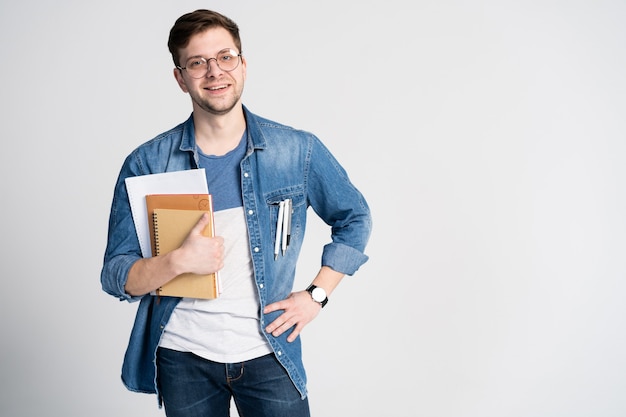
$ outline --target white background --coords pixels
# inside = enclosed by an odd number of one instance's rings
[[[127,392],[118,376],[136,305],[119,302],[101,291],[99,280],[113,186],[124,157],[136,146],[187,118],[191,102],[176,86],[166,42],[170,27],[179,15],[203,6],[223,12],[239,23],[249,69],[244,102],[255,113],[316,133],[335,154],[371,204],[375,226],[367,253],[372,259],[338,288],[328,306],[303,335],[313,416],[554,417],[626,416],[626,273],[626,75],[626,3],[619,1],[325,1],[43,1],[4,2],[0,4],[1,242],[0,415],[9,417],[44,416],[163,416],[154,396]],[[328,231],[312,219],[298,272],[298,289],[304,288],[318,267],[321,245],[328,240]]]

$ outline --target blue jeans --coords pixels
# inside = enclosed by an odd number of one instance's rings
[[[167,417],[229,417],[231,396],[233,398],[240,417],[309,417],[310,413],[307,399],[302,399],[285,370],[272,353],[246,362],[226,364],[209,361],[191,353],[159,348],[157,352],[157,371],[159,387]]]

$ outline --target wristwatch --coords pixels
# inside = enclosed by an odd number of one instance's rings
[[[313,300],[319,303],[320,303],[322,308],[327,304],[328,300],[326,293],[324,289],[315,285],[311,284],[305,291],[309,292]]]

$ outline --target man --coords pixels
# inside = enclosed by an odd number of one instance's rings
[[[123,300],[140,302],[122,369],[122,379],[129,390],[157,394],[167,416],[228,416],[231,397],[242,416],[309,416],[309,410],[299,334],[317,315],[345,274],[352,275],[368,259],[364,252],[371,228],[371,216],[366,202],[337,161],[315,136],[253,115],[241,102],[247,64],[241,48],[238,27],[232,20],[214,11],[200,10],[180,16],[171,30],[168,45],[175,64],[174,76],[182,91],[190,95],[193,112],[187,121],[136,148],[124,161],[114,192],[107,245],[101,277],[104,291]],[[127,177],[205,167],[215,212],[215,228],[220,237],[208,238],[200,234],[209,218],[201,218],[179,249],[158,257],[142,258],[124,182]],[[292,289],[309,206],[331,227],[332,241],[322,249],[321,267],[307,289]],[[212,300],[151,296],[151,292],[183,272],[203,274],[219,271],[223,285],[222,295]],[[280,201],[291,201],[291,239],[286,251],[274,252]]]

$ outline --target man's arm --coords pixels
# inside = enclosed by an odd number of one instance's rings
[[[371,231],[371,217],[369,207],[361,194],[350,181],[346,172],[326,147],[314,136],[311,145],[309,163],[307,167],[308,189],[307,198],[314,211],[326,224],[330,225],[332,242],[324,246],[321,261],[322,266],[312,283],[322,288],[330,295],[345,275],[352,275],[369,258],[363,253]],[[284,300],[267,305],[264,310],[265,315],[282,309],[281,314],[264,329],[269,333],[277,337],[292,328],[286,341],[293,342],[305,326],[315,318],[321,309],[321,305],[312,299],[311,295],[305,290],[292,293]]]
[[[202,230],[210,222],[210,218],[206,213],[193,228],[181,247],[164,255],[148,258],[143,258],[135,262],[130,269],[124,291],[133,296],[140,296],[155,290],[175,277],[183,273],[208,274],[220,270],[223,266],[224,249],[222,237],[206,237],[202,235]]]

